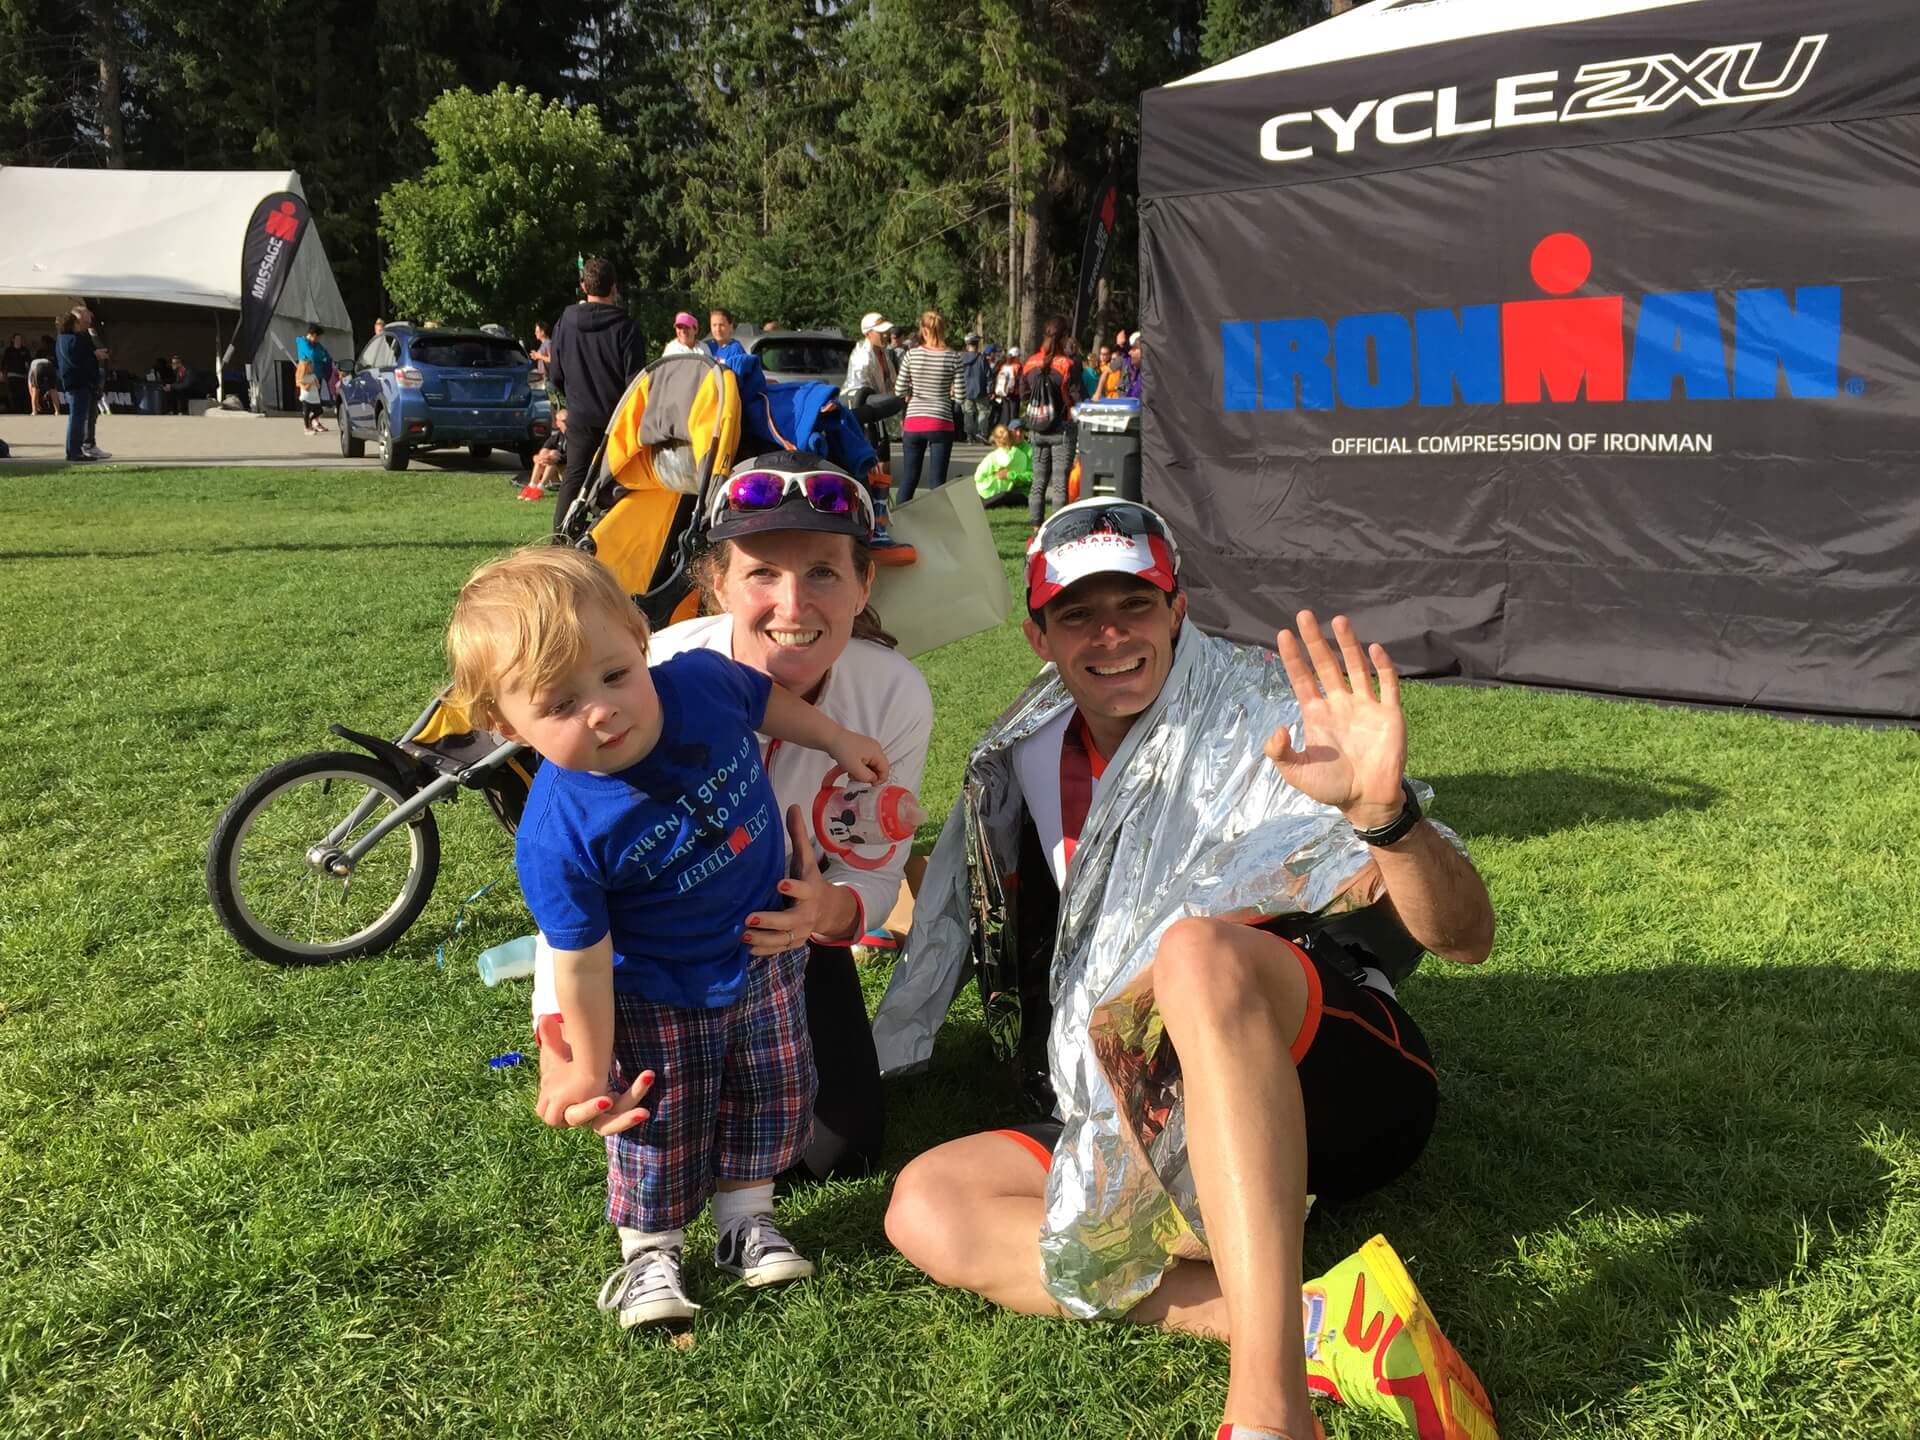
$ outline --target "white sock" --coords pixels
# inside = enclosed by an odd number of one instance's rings
[[[750,1216],[759,1215],[771,1216],[774,1210],[773,1181],[767,1180],[758,1184],[738,1189],[716,1191],[711,1203],[712,1216],[716,1232],[724,1233]]]
[[[623,1261],[630,1261],[643,1251],[651,1249],[679,1249],[684,1247],[684,1230],[680,1228],[659,1232],[648,1232],[621,1226],[618,1230]]]

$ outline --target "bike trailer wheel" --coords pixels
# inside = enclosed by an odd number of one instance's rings
[[[439,836],[430,809],[424,809],[383,837],[355,862],[347,862],[345,850],[408,799],[411,792],[390,767],[364,754],[317,751],[277,764],[249,783],[229,805],[215,827],[207,855],[206,880],[209,899],[224,928],[250,953],[278,965],[312,964],[380,953],[393,946],[420,915],[432,895],[440,860]]]

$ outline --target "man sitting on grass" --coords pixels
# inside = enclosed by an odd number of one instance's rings
[[[1279,660],[1188,628],[1176,544],[1158,514],[1136,503],[1095,498],[1062,508],[1038,531],[1028,550],[1026,638],[1051,665],[973,750],[959,804],[928,869],[908,951],[875,1021],[883,1068],[897,1072],[923,1060],[968,953],[979,968],[988,1029],[1003,1050],[1025,1050],[1031,1082],[1057,1118],[955,1140],[917,1158],[900,1173],[885,1221],[889,1238],[929,1276],[1029,1314],[1114,1315],[1227,1340],[1231,1367],[1220,1437],[1316,1436],[1309,1388],[1395,1415],[1425,1440],[1478,1440],[1494,1433],[1485,1393],[1443,1337],[1384,1239],[1303,1289],[1303,1227],[1310,1194],[1336,1201],[1388,1183],[1417,1160],[1434,1124],[1438,1088],[1429,1048],[1385,972],[1410,970],[1420,948],[1469,965],[1489,954],[1495,920],[1482,881],[1463,853],[1421,815],[1418,793],[1403,775],[1406,739],[1396,674],[1383,647],[1365,653],[1344,616],[1333,621],[1334,649],[1309,611],[1278,636]]]

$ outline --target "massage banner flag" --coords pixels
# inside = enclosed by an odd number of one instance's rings
[[[243,363],[250,363],[263,340],[290,272],[299,246],[311,225],[307,202],[299,195],[283,191],[268,196],[257,205],[248,223],[243,246],[240,289],[241,309],[239,326],[221,364],[238,354]]]
[[[1866,719],[1920,720],[1920,77],[1910,0],[1445,0],[1379,0],[1144,97],[1140,189],[1143,322],[1153,344],[1143,405],[1143,491],[1180,535],[1193,616],[1205,629],[1264,644],[1299,607],[1346,614],[1407,673]]]
[[[1118,214],[1119,200],[1119,182],[1116,170],[1110,167],[1108,174],[1094,194],[1083,250],[1070,334],[1082,339],[1092,314],[1094,297],[1110,256]]]

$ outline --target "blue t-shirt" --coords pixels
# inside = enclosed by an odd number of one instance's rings
[[[779,904],[777,886],[785,871],[785,831],[756,739],[772,684],[765,675],[716,652],[696,649],[650,668],[662,711],[661,736],[645,758],[617,774],[601,775],[543,764],[536,773],[516,839],[516,862],[523,893],[539,929],[556,949],[582,950],[611,935],[615,990],[683,1008],[711,1008],[732,1003],[743,991],[748,950],[742,937],[749,914]]]
[[[317,377],[323,381],[327,378],[333,367],[330,354],[322,343],[302,336],[296,340],[296,360],[308,360],[313,364]]]

